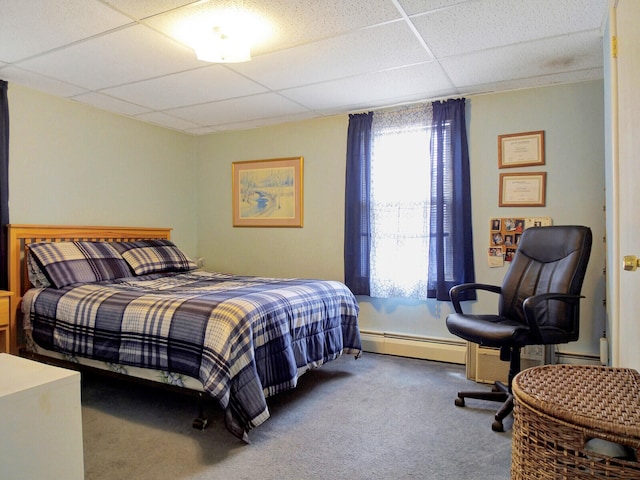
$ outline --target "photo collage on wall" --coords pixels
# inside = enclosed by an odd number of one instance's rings
[[[491,218],[490,223],[490,239],[488,253],[488,263],[490,267],[500,267],[504,265],[504,262],[511,262],[514,256],[522,234],[525,229],[534,226],[547,226],[551,225],[551,218],[547,217],[509,217],[507,218]]]

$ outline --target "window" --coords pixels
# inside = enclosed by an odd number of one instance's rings
[[[372,113],[350,115],[348,136],[345,205],[345,282],[355,294],[385,297],[449,300],[448,291],[455,284],[474,281],[469,165],[466,137],[465,100],[460,99],[405,107]],[[466,300],[476,298],[471,290]]]
[[[371,173],[371,195],[370,206],[371,226],[370,281],[371,297],[384,297],[427,298],[430,206],[430,176],[431,108],[423,106],[374,114],[372,126]]]

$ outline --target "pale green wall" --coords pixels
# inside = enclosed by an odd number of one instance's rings
[[[199,254],[206,257],[208,269],[231,271],[247,274],[282,276],[305,276],[343,280],[343,265],[342,261],[344,181],[348,115],[240,132],[223,133],[197,138],[198,180],[198,236]],[[556,224],[586,224],[593,229],[595,242],[584,291],[582,334],[579,342],[560,347],[561,351],[589,354],[597,354],[604,313],[602,302],[604,291],[602,268],[604,264],[604,249],[600,240],[604,233],[604,188],[603,87],[599,81],[472,97],[466,102],[471,166],[476,277],[479,282],[500,283],[506,267],[489,269],[485,255],[489,240],[489,218],[497,216],[550,216]],[[282,157],[305,156],[304,229],[233,228],[231,214],[231,168],[234,161]],[[548,176],[546,208],[498,208],[498,188],[497,135],[532,130],[546,130],[546,165],[532,170],[546,171]],[[362,329],[451,339],[443,320],[451,310],[448,302],[368,299],[362,296],[360,322]],[[482,297],[470,306],[475,312],[495,308],[495,296]]]
[[[559,351],[599,355],[598,340],[602,333],[605,315],[603,303],[605,292],[603,268],[605,263],[605,248],[603,241],[605,230],[605,215],[603,209],[605,199],[604,182],[604,93],[602,80],[576,84],[555,86],[473,97],[467,110],[472,183],[474,243],[476,255],[476,274],[478,281],[500,284],[505,268],[488,268],[485,253],[489,240],[489,221],[490,217],[529,216],[550,216],[555,224],[579,224],[591,227],[593,234],[593,247],[582,294],[586,296],[581,305],[581,334],[578,342],[560,346]],[[546,207],[512,208],[498,208],[499,173],[497,157],[497,135],[538,130],[545,130],[545,166],[513,168],[506,171],[547,171]],[[474,309],[480,311],[480,302]]]
[[[43,94],[9,83],[10,139],[10,218],[12,223],[29,224],[96,225],[116,225],[173,227],[172,238],[191,255],[196,255],[196,210],[194,138],[190,136],[109,113],[72,101]]]
[[[343,279],[344,183],[348,115],[343,115],[265,128],[192,137],[108,113],[10,84],[10,211],[12,223],[138,225],[174,227],[173,239],[191,255],[205,256],[207,269],[259,275]],[[499,284],[506,268],[488,269],[485,254],[488,243],[489,218],[496,216],[551,216],[556,224],[579,223],[591,226],[594,233],[594,247],[584,292],[582,336],[579,342],[564,346],[561,350],[597,355],[604,314],[603,301],[604,229],[604,166],[603,83],[598,81],[471,97],[467,103],[477,281]],[[231,166],[234,161],[304,156],[304,228],[233,228],[231,213]],[[498,208],[497,135],[532,130],[546,130],[546,166],[533,169],[548,172],[546,208]],[[443,322],[451,306],[447,303],[361,299],[361,325],[363,329],[450,339]],[[492,299],[482,298],[471,306],[475,312],[495,307]]]
[[[206,257],[206,268],[245,274],[285,277],[307,277],[343,280],[344,185],[346,140],[348,117],[340,116],[266,128],[218,134],[197,138],[198,178],[198,235],[199,255]],[[292,157],[304,156],[304,228],[233,228],[232,223],[231,192],[232,163],[236,161]]]

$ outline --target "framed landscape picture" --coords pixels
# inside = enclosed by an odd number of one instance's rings
[[[232,162],[232,192],[233,226],[238,227],[303,227],[303,157],[292,157],[288,158]]]

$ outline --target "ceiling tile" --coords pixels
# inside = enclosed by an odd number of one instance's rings
[[[427,44],[438,58],[539,39],[543,37],[556,36],[588,30],[599,30],[604,13],[602,0],[543,0],[514,2],[510,0],[480,0],[460,4],[452,8],[444,9],[431,14],[415,17],[413,22]],[[547,15],[548,11],[553,11],[554,15]]]
[[[221,124],[245,121],[251,121],[263,118],[275,117],[298,113],[305,111],[303,107],[277,94],[269,93],[211,103],[207,104],[169,110],[165,113],[181,118],[188,119],[204,126],[213,126]]]
[[[115,31],[69,47],[20,63],[21,67],[34,72],[54,77],[88,89],[94,90],[141,80],[205,65],[205,63],[198,61],[189,49],[142,25],[136,25]]]
[[[521,89],[540,87],[558,84],[576,83],[580,82],[598,80],[603,78],[603,68],[593,68],[572,72],[566,72],[519,79],[510,80],[481,84],[475,84],[471,86],[465,87],[465,95],[470,95],[492,93]]]
[[[455,84],[462,88],[472,85],[490,83],[513,79],[519,79],[554,74],[564,71],[577,71],[600,67],[602,63],[601,40],[588,33],[574,35],[482,51],[472,55],[458,56],[442,60],[441,64]]]
[[[268,3],[268,9],[264,7],[265,16],[273,20],[275,33],[272,45],[285,46],[292,46],[354,30],[360,28],[401,18],[392,1],[378,2],[373,2],[365,0],[354,0],[346,2],[342,0],[324,0],[309,2],[301,2],[297,0],[276,0]],[[254,5],[261,9],[265,2],[258,0],[253,0]]]
[[[258,119],[249,121],[233,122],[221,124],[214,126],[200,127],[188,130],[192,133],[196,135],[207,133],[247,129],[258,128],[270,125],[281,124],[301,121],[313,118],[317,118],[319,116],[314,112],[303,112],[296,114],[289,114]]]
[[[144,18],[162,13],[184,6],[194,3],[200,0],[105,0],[105,3],[107,3],[120,11],[137,19],[144,19]]]
[[[471,0],[400,0],[398,2],[407,15],[413,15],[443,8],[466,2]]]
[[[221,65],[213,65],[206,67],[103,90],[103,93],[158,110],[164,110],[189,105],[201,104],[223,99],[250,95],[265,92],[265,88]]]
[[[189,129],[185,130],[189,133],[196,136],[205,135],[218,132],[219,130],[215,127],[208,126],[204,127],[196,127]]]
[[[256,57],[250,62],[228,65],[232,69],[239,72],[272,89],[288,88],[398,67],[405,65],[427,62],[433,59],[422,46],[404,21],[397,21],[385,25],[359,30],[355,32],[297,47]]]
[[[162,112],[150,112],[135,116],[135,118],[169,128],[184,131],[199,127],[198,125],[192,122],[166,114]]]
[[[12,62],[80,40],[131,23],[130,19],[95,0],[2,0],[0,18],[0,60]]]
[[[86,89],[55,79],[32,73],[16,67],[10,66],[0,69],[0,78],[5,80],[11,82],[31,88],[35,90],[46,92],[52,95],[64,97],[68,97],[87,92]]]
[[[136,115],[147,112],[150,110],[144,107],[127,102],[100,93],[92,92],[83,94],[72,97],[73,100],[88,104],[98,108],[125,115]]]
[[[316,84],[282,91],[283,95],[311,109],[323,112],[329,111],[333,108],[358,108],[375,107],[386,104],[423,100],[448,94],[455,94],[456,90],[436,62],[422,64],[359,76],[320,84]]]

